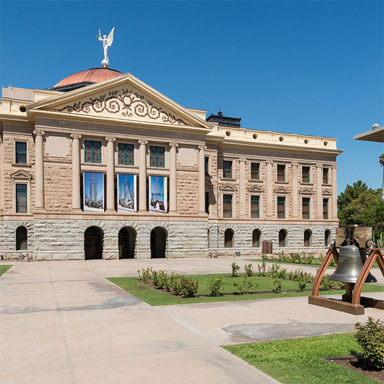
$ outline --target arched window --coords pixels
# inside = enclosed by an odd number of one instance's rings
[[[167,240],[167,231],[162,227],[155,227],[151,232],[150,238],[151,252],[151,258],[165,258],[166,256]]]
[[[228,229],[225,231],[224,238],[224,246],[227,248],[232,248],[233,246],[233,237],[234,233],[232,229]]]
[[[331,242],[331,231],[328,229],[326,230],[325,231],[324,245],[327,247],[329,247]]]
[[[28,248],[28,238],[27,229],[23,226],[21,226],[16,229],[16,250],[27,250]]]
[[[252,234],[252,246],[255,247],[260,247],[260,243],[261,233],[259,229],[255,229]]]
[[[281,229],[279,232],[279,247],[285,247],[287,242],[287,231],[285,229]]]
[[[100,228],[95,226],[90,226],[92,227],[88,227],[84,233],[84,242],[85,260],[94,259],[102,259],[103,249],[103,236],[104,236],[103,232]]]
[[[135,229],[131,227],[123,227],[119,232],[118,237],[119,255],[119,259],[130,258],[134,258],[135,256],[136,233]]]
[[[311,230],[308,229],[304,231],[304,245],[305,247],[309,247],[311,246],[312,238],[312,234]]]

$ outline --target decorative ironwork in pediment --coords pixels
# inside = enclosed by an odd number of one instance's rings
[[[105,113],[123,117],[146,119],[150,121],[154,121],[176,125],[192,126],[191,125],[169,111],[160,106],[155,104],[144,96],[133,90],[128,88],[123,88],[116,90],[111,90],[103,94],[62,106],[58,107],[55,111],[59,112],[91,114],[98,114]]]

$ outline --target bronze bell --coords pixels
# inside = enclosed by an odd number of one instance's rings
[[[339,261],[336,269],[334,273],[330,276],[330,280],[343,282],[346,283],[354,283],[356,282],[363,265],[362,262],[359,248],[354,245],[347,245],[340,248]]]

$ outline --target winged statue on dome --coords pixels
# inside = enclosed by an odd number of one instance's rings
[[[103,67],[107,68],[109,64],[108,53],[108,48],[112,45],[114,36],[114,31],[115,27],[114,26],[108,36],[104,35],[101,38],[100,28],[99,31],[99,36],[97,36],[97,38],[98,40],[103,42],[104,56],[104,58],[101,63]]]

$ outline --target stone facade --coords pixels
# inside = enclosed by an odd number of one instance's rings
[[[0,106],[0,256],[5,259],[18,259],[22,256],[34,260],[84,260],[88,245],[85,234],[88,228],[96,227],[101,239],[97,246],[102,248],[101,257],[105,259],[120,258],[122,243],[119,234],[122,228],[130,228],[134,258],[149,258],[157,256],[153,230],[158,227],[163,228],[165,257],[198,257],[233,256],[234,250],[250,256],[260,254],[263,239],[272,241],[274,252],[325,252],[325,230],[330,231],[332,239],[338,224],[336,206],[336,156],[342,152],[336,149],[336,139],[247,129],[205,120],[205,111],[183,108],[132,76],[128,74],[68,92],[4,88]],[[82,175],[86,172],[103,173],[105,182],[105,212],[83,212],[83,196]],[[123,213],[116,210],[116,177],[118,173],[137,175],[137,212]],[[148,208],[148,176],[165,176],[168,180],[168,208],[166,213],[150,212]],[[101,160],[98,164],[85,161],[84,145],[86,139],[101,142]],[[117,147],[119,143],[134,144],[134,163],[129,165],[118,164]],[[150,146],[162,146],[165,151],[165,164],[161,167],[150,166],[149,151]],[[26,212],[19,212],[16,206],[16,185],[26,185],[27,207]],[[21,249],[17,250],[16,232],[19,227],[26,227],[28,237]],[[26,162],[16,162],[16,142],[26,143]],[[223,195],[232,196],[231,217],[224,217]],[[259,217],[251,217],[251,196],[259,197]],[[285,197],[284,218],[277,218],[277,197]],[[231,177],[223,177],[223,161],[232,162]],[[302,209],[303,198],[309,199],[309,217],[304,220]],[[251,163],[259,163],[259,179],[251,178]],[[281,165],[285,166],[284,180],[278,181],[277,169]],[[283,228],[287,234],[286,243],[279,243],[279,232]],[[252,234],[255,229],[260,231],[259,241],[255,245]],[[234,232],[230,242],[224,238],[227,228]],[[303,180],[303,167],[309,167],[309,180]],[[304,233],[307,229],[312,234],[308,243],[304,244]],[[328,201],[327,218],[323,213],[324,198]],[[328,170],[328,176],[324,183],[324,169]]]

